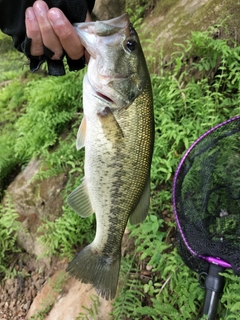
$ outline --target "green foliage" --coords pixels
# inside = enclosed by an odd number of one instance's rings
[[[114,308],[113,314],[116,319],[141,319],[145,316],[149,316],[154,320],[162,319],[166,320],[179,319],[192,319],[192,316],[198,314],[204,292],[200,287],[197,279],[197,275],[192,273],[183,263],[176,250],[172,250],[171,245],[167,244],[167,239],[168,232],[162,231],[163,227],[164,221],[151,214],[138,228],[131,227],[132,231],[130,236],[135,238],[136,251],[139,252],[139,261],[134,261],[127,258],[122,263],[122,273],[128,276],[131,269],[131,275],[123,282],[124,284],[113,304]],[[141,282],[137,269],[133,268],[134,263],[140,265],[142,260],[147,264],[148,268],[152,269],[152,278],[146,283]],[[147,301],[151,301],[151,306],[143,304],[147,296]],[[128,303],[124,300],[128,297]]]
[[[230,320],[236,319],[239,317],[240,309],[240,302],[238,298],[240,294],[240,278],[237,276],[233,274],[231,270],[226,270],[223,274],[225,278],[225,282],[224,293],[222,297],[221,302],[224,306],[226,308],[222,311],[223,317],[222,315],[222,319]]]
[[[87,308],[84,306],[81,307],[87,312],[81,312],[76,319],[77,320],[97,320],[98,318],[98,309],[100,305],[100,301],[99,297],[95,295],[91,295],[90,298],[91,302],[92,302],[90,307],[88,308]]]
[[[67,273],[63,271],[60,271],[54,279],[55,280],[51,279],[50,278],[49,283],[50,285],[53,293],[60,293],[62,291],[63,287],[64,284],[69,277]]]
[[[67,137],[63,139],[59,138],[58,141],[58,145],[53,152],[49,152],[47,149],[42,151],[41,157],[42,161],[41,170],[35,175],[34,179],[38,179],[43,180],[48,178],[52,176],[56,176],[57,174],[67,172],[72,177],[78,175],[83,175],[83,160],[84,156],[83,151],[76,152],[76,148],[75,143],[77,132],[74,124],[72,130],[67,136]],[[73,186],[71,184],[75,182],[69,182],[65,189],[65,193],[67,192],[71,193]]]
[[[68,123],[73,119],[80,104],[82,81],[82,77],[81,73],[68,73],[66,76],[54,78],[50,77],[49,78],[32,81],[25,87],[25,95],[27,100],[26,113],[21,116],[16,123],[16,127],[18,132],[18,138],[15,147],[15,153],[18,155],[23,155],[27,158],[41,154],[45,150],[54,145],[58,140],[59,134],[66,128]]]
[[[1,57],[0,62],[0,84],[2,87],[2,81],[6,81],[7,82],[15,79],[19,76],[25,75],[24,74],[26,70],[24,67],[27,63],[27,60],[25,56],[13,48],[13,46],[12,39],[8,36],[7,36],[0,31],[0,53]]]
[[[45,152],[49,153],[49,147],[56,145],[62,139],[58,136],[69,129],[69,125],[76,116],[76,112],[81,104],[82,82],[83,72],[70,73],[62,77],[52,77],[46,78],[28,73],[19,73],[17,67],[15,73],[10,75],[8,69],[4,64],[4,72],[5,76],[1,79],[0,102],[1,123],[0,130],[0,195],[5,186],[7,177],[14,172],[19,172],[21,168],[33,157],[41,155]],[[6,61],[10,61],[12,52],[7,52]],[[12,79],[18,76],[18,79]]]
[[[16,243],[16,232],[21,224],[15,220],[18,218],[18,217],[11,199],[8,193],[5,198],[5,204],[0,206],[0,249],[1,247],[0,254],[0,279],[4,274],[7,278],[11,276],[13,271],[9,266],[9,264],[16,253],[20,251]]]
[[[143,291],[141,288],[141,282],[138,276],[137,272],[137,268],[134,262],[134,256],[133,258],[128,255],[122,260],[120,274],[119,278],[120,288],[118,294],[113,303],[113,310],[111,314],[114,319],[119,319],[123,320],[130,319],[137,319],[136,317],[138,314],[138,310],[141,306],[143,297],[144,297]]]
[[[145,1],[143,1],[142,5],[139,5],[139,0],[128,2],[130,1],[126,1],[126,11],[130,17],[131,23],[133,24],[134,28],[138,29],[141,25],[143,20],[145,10],[147,6],[147,2]]]
[[[197,279],[197,275],[192,273],[182,262],[175,250],[169,254],[165,253],[154,270],[159,271],[162,280],[157,282],[153,286],[159,290],[152,299],[154,312],[155,312],[155,319],[160,314],[164,320],[179,319],[194,319],[194,316],[198,315],[204,292],[200,287]]]
[[[43,301],[41,309],[36,311],[36,313],[32,316],[31,316],[30,320],[44,320],[48,314],[51,310],[53,306],[55,298],[50,298]]]
[[[181,54],[174,54],[171,63],[174,68],[159,75],[152,75],[152,80],[155,108],[156,137],[152,169],[152,177],[156,183],[169,181],[176,167],[183,152],[202,134],[210,128],[219,123],[235,115],[239,114],[240,110],[239,104],[240,100],[240,95],[239,91],[240,83],[240,69],[239,65],[240,47],[237,46],[229,47],[227,41],[219,40],[215,40],[210,36],[211,31],[202,33],[196,32],[192,34],[192,39],[186,42],[186,46],[181,45]],[[198,62],[192,63],[189,67],[189,61],[186,56],[199,56]]]
[[[89,217],[84,220],[69,208],[64,206],[63,209],[63,213],[61,217],[52,222],[47,220],[42,223],[38,230],[39,235],[38,239],[42,242],[45,248],[45,255],[50,256],[55,255],[66,256],[70,259],[72,259],[74,254],[76,251],[76,246],[80,246],[84,243],[90,243],[93,239],[94,232],[93,227],[94,216]]]
[[[23,91],[24,85],[18,80],[12,80],[11,82],[0,90],[0,112],[1,116],[0,129],[0,199],[4,188],[4,181],[13,170],[21,164],[21,158],[16,155],[13,151],[13,147],[17,138],[17,133],[15,129],[14,124],[17,120],[21,113],[21,106],[24,102],[24,96]]]
[[[0,30],[0,53],[4,53],[12,49],[12,42],[11,38],[7,36],[3,33]]]
[[[131,237],[136,237],[135,243],[136,247],[136,252],[140,252],[140,259],[142,260],[148,257],[150,257],[148,264],[153,266],[161,260],[161,256],[163,251],[171,246],[164,243],[165,236],[165,232],[158,231],[163,227],[164,220],[160,219],[154,214],[148,216],[144,222],[137,228],[133,226],[129,226],[129,230],[131,230]]]
[[[9,83],[4,86],[0,92],[1,96],[0,103],[1,117],[1,121],[8,121],[12,123],[14,123],[19,116],[20,114],[19,110],[21,109],[21,105],[22,105],[25,99],[24,94],[24,83],[23,83],[19,80],[11,80]]]

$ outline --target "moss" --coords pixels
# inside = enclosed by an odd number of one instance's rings
[[[159,1],[157,0],[156,3],[156,5],[153,13],[153,17],[159,17],[161,15],[165,15],[174,7],[179,3],[179,0],[165,0]]]
[[[205,31],[208,27],[225,21],[226,28],[221,32],[220,36],[223,38],[229,37],[234,40],[240,41],[239,23],[240,9],[240,5],[234,0],[218,0],[186,1],[180,0],[176,1],[172,0],[164,0],[162,1],[157,1],[154,9],[153,10],[144,21],[141,32],[149,37],[151,34],[154,42],[154,47],[157,52],[162,49],[164,56],[169,56],[178,49],[176,47],[177,42],[183,44],[191,35],[191,31]]]
[[[0,54],[6,53],[7,52],[11,50],[12,50],[13,46],[13,44],[11,38],[4,35],[0,32]]]

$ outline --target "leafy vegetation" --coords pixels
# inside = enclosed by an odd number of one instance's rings
[[[84,312],[79,313],[78,318],[77,316],[76,320],[97,320],[98,318],[98,309],[100,305],[100,301],[99,297],[95,295],[91,295],[90,297],[91,303],[90,307],[88,308],[84,306],[81,307],[84,309]]]
[[[9,261],[11,261],[16,253],[19,252],[19,248],[16,245],[16,232],[20,224],[20,223],[16,221],[18,215],[14,208],[10,196],[7,194],[5,198],[5,204],[0,206],[0,249],[1,247],[0,254],[0,279],[3,274],[9,277],[13,275],[11,268],[7,267]]]
[[[39,241],[41,241],[46,249],[45,250],[45,255],[50,256],[55,255],[66,256],[70,259],[72,259],[76,252],[76,248],[84,243],[89,243],[93,240],[94,234],[94,230],[93,225],[94,217],[92,216],[84,221],[69,208],[64,206],[62,216],[53,222],[45,220],[38,230],[39,234]]]
[[[204,292],[199,285],[197,276],[184,265],[175,248],[174,241],[175,226],[171,203],[171,192],[173,175],[184,152],[200,135],[215,125],[240,113],[240,47],[232,41],[216,39],[212,36],[218,26],[205,32],[194,32],[190,40],[178,46],[170,62],[166,65],[159,59],[160,64],[151,75],[153,89],[155,112],[155,146],[152,166],[151,203],[150,213],[145,222],[136,227],[129,226],[136,250],[122,259],[121,273],[119,283],[119,292],[113,304],[114,308],[112,313],[113,319],[129,320],[136,319],[171,319],[197,319],[200,315]],[[36,177],[43,179],[64,171],[69,178],[63,198],[80,183],[76,177],[83,175],[83,153],[75,151],[74,142],[79,122],[80,103],[83,72],[71,73],[59,78],[48,78],[27,74],[24,70],[16,74],[13,70],[8,70],[0,76],[5,83],[0,92],[0,110],[1,114],[0,141],[0,162],[1,182],[0,187],[3,191],[11,174],[20,170],[33,157],[38,157],[42,160],[43,168]],[[71,258],[76,248],[86,242],[90,242],[94,232],[94,218],[81,219],[69,208],[63,207],[63,215],[54,222],[44,221],[39,230],[39,238],[46,246],[48,255],[57,254]],[[226,283],[218,314],[219,319],[237,319],[240,310],[239,293],[239,279],[229,271],[224,273]],[[14,252],[14,234],[16,226],[9,223],[7,216],[16,217],[13,205],[9,204],[1,207],[4,217],[0,214],[0,234],[5,235],[4,248],[0,257],[0,271],[6,273],[7,266],[6,252]],[[93,304],[91,317],[96,317],[98,300],[93,299]],[[156,60],[149,58],[151,71],[155,66]],[[86,315],[80,314],[80,320]],[[135,24],[140,23],[136,17]]]
[[[18,134],[18,138],[15,145],[15,153],[18,155],[23,155],[27,159],[40,154],[58,141],[59,134],[63,132],[67,127],[68,122],[75,117],[76,111],[80,104],[82,77],[78,73],[68,74],[63,77],[49,77],[45,79],[39,79],[30,82],[25,86],[24,91],[26,99],[26,107],[25,112],[17,121],[15,125]],[[72,85],[73,81],[76,85]]]

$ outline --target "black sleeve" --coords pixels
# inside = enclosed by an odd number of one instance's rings
[[[26,54],[30,61],[30,69],[35,72],[46,59],[48,63],[49,74],[56,75],[61,75],[65,73],[64,71],[63,62],[50,59],[51,51],[46,48],[44,55],[38,58],[33,58],[30,54],[31,39],[26,37],[25,18],[25,12],[26,8],[32,6],[35,0],[0,0],[0,29],[6,34],[7,34],[13,38],[14,46],[20,51]],[[87,10],[92,11],[95,0],[45,0],[49,7],[49,8],[56,7],[62,10],[70,22],[72,23],[85,21]],[[67,59],[71,71],[72,70],[78,70],[84,67],[84,59],[76,60],[71,60],[68,56]]]

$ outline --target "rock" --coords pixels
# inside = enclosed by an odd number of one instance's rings
[[[56,291],[55,293],[51,284],[52,282],[53,284],[59,274],[59,272],[58,270],[48,282],[43,286],[41,290],[36,296],[34,299],[28,312],[27,315],[26,319],[30,319],[33,315],[40,311],[49,304],[49,305],[57,298],[58,294]]]
[[[27,301],[25,305],[24,304],[24,309],[27,310],[29,310],[31,303],[31,301]]]
[[[112,309],[111,305],[111,301],[107,301],[97,296],[95,291],[90,285],[82,283],[74,278],[68,276],[68,274],[64,271],[57,271],[52,277],[45,285],[42,289],[40,293],[37,295],[32,304],[27,315],[26,320],[30,320],[32,316],[42,309],[43,304],[47,302],[52,303],[53,305],[50,312],[43,320],[74,320],[78,317],[80,313],[88,314],[85,308],[89,309],[93,308],[94,303],[92,299],[95,299],[98,311],[98,320],[109,320],[111,319],[109,315]],[[67,279],[62,286],[61,291],[55,288],[59,286],[58,281],[59,283],[58,277]]]
[[[190,37],[192,31],[202,31],[207,30],[209,26],[215,26],[224,21],[225,20],[228,34],[221,33],[220,38],[229,38],[229,34],[231,34],[230,38],[240,41],[239,20],[240,9],[235,0],[177,0],[175,1],[155,1],[153,9],[147,16],[141,28],[145,36],[149,35],[149,38],[153,39],[153,46],[146,42],[146,46],[142,43],[144,51],[148,52],[149,49],[156,54],[158,52],[162,49],[164,57],[168,57],[174,52],[183,50],[175,45],[177,44],[184,44],[186,40]],[[216,30],[217,34],[220,32]]]
[[[41,223],[41,219],[47,219],[53,221],[61,215],[63,202],[61,192],[65,185],[67,180],[66,174],[63,174],[45,179],[42,181],[34,179],[34,178],[40,169],[41,163],[39,160],[33,159],[29,163],[25,169],[16,178],[10,185],[7,190],[13,200],[16,210],[19,215],[19,220],[22,224],[23,228],[19,228],[17,240],[20,246],[27,252],[36,256],[42,255],[44,250],[41,245],[36,239],[36,232]]]
[[[98,0],[100,1],[96,1],[94,7],[93,12],[94,16],[95,14],[96,20],[106,20],[114,18],[118,16],[119,16],[125,12],[125,0]]]
[[[35,288],[36,286],[37,291],[40,291],[41,287],[42,287],[43,281],[42,279],[38,279],[35,283]]]
[[[72,278],[68,284],[68,290],[67,294],[61,297],[54,306],[45,320],[59,320],[63,319],[68,320],[75,320],[79,315],[79,313],[83,313],[89,315],[85,308],[89,309],[93,308],[94,303],[91,299],[92,296],[96,296],[96,292],[90,285],[81,283],[77,280]],[[99,299],[99,303],[97,315],[98,315],[98,320],[106,320],[110,319],[109,313],[111,312],[111,303],[101,298],[95,298]]]

